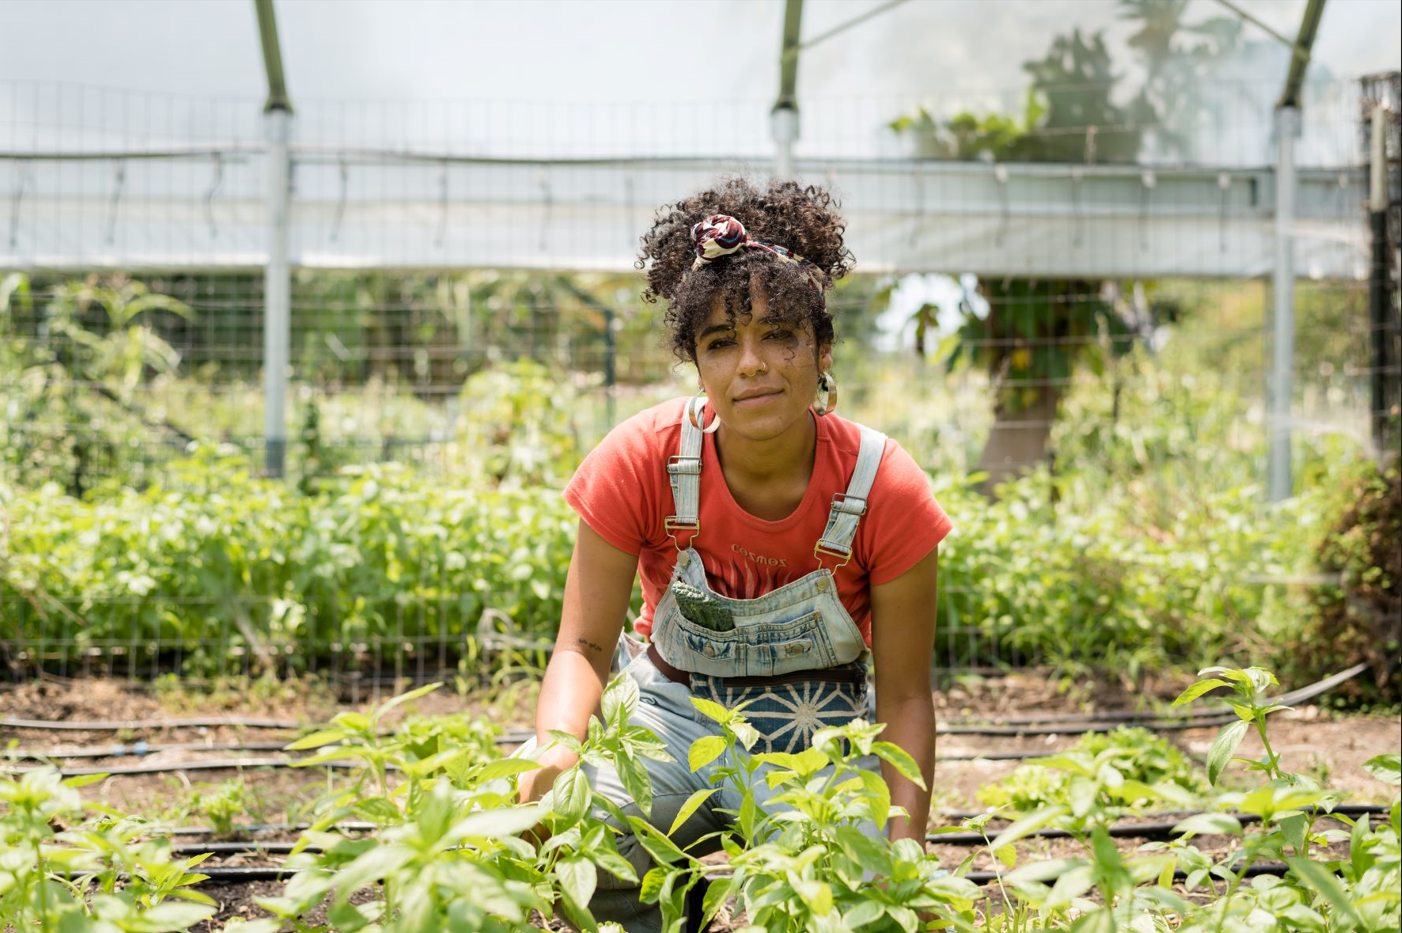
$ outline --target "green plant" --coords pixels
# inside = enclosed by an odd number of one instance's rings
[[[978,801],[991,808],[1008,808],[1016,814],[1026,814],[1047,806],[1066,805],[1083,816],[1093,807],[1113,816],[1123,807],[1135,808],[1168,799],[1187,804],[1207,788],[1193,762],[1168,740],[1142,728],[1121,726],[1108,733],[1086,733],[1067,751],[1019,765],[1008,777],[977,790]]]
[[[730,784],[742,797],[732,830],[721,834],[721,843],[729,859],[728,869],[720,872],[684,852],[639,818],[628,819],[657,865],[642,879],[643,901],[661,903],[665,925],[679,922],[686,893],[709,872],[719,874],[703,898],[703,928],[729,898],[736,897],[752,928],[776,932],[861,928],[876,931],[915,930],[922,916],[937,917],[962,928],[974,921],[973,904],[983,896],[974,884],[949,875],[914,840],[889,841],[864,835],[862,823],[874,824],[879,833],[891,817],[906,812],[891,805],[890,791],[878,772],[859,765],[859,759],[878,756],[911,780],[924,784],[918,766],[900,747],[876,739],[882,728],[857,720],[844,727],[822,729],[814,735],[812,747],[801,753],[749,753],[758,736],[741,712],[698,698],[691,700],[701,714],[720,725],[721,734],[700,739],[691,746],[688,761],[693,771],[724,757],[722,766],[713,769],[711,781]],[[680,810],[671,830],[675,830],[716,788],[697,791]],[[772,808],[763,811],[755,803],[754,786],[761,780],[782,791],[771,798]]]
[[[80,823],[85,809],[77,789],[106,775],[61,780],[56,769],[40,767],[16,779],[0,773],[0,929],[55,931],[59,933],[164,933],[184,930],[214,914],[213,900],[189,887],[207,877],[190,871],[206,857],[173,860],[168,856],[169,840],[137,841],[144,824],[115,814]]]
[[[198,785],[192,800],[192,810],[207,819],[217,835],[228,836],[233,833],[235,822],[246,811],[245,786],[242,778],[237,778],[215,785]]]

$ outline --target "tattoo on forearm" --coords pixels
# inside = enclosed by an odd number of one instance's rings
[[[577,639],[577,644],[596,652],[602,652],[603,648],[599,645],[590,641],[585,638],[581,637]]]

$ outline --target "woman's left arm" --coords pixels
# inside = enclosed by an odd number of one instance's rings
[[[937,546],[902,576],[871,588],[872,645],[876,674],[876,720],[888,724],[880,738],[904,749],[917,762],[925,783],[924,790],[903,776],[883,760],[882,773],[891,791],[892,804],[906,808],[911,818],[895,817],[888,828],[891,841],[908,837],[924,843],[928,820],[936,750],[935,717],[930,680],[930,672],[936,617],[938,554]]]

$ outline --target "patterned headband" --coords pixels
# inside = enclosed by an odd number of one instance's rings
[[[823,290],[822,276],[812,263],[784,247],[751,238],[741,222],[729,215],[713,214],[693,226],[691,232],[697,255],[690,269],[698,269],[722,257],[732,254],[745,247],[760,249],[770,253],[783,262],[798,266],[821,295]]]

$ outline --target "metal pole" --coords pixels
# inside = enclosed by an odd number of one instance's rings
[[[289,209],[291,170],[289,142],[291,135],[292,107],[286,84],[272,0],[254,0],[269,94],[264,107],[264,121],[267,150],[268,253],[264,287],[264,340],[265,474],[276,479],[283,475],[287,439],[286,412],[290,333]]]
[[[780,60],[780,92],[771,111],[771,136],[775,144],[775,175],[782,179],[791,178],[794,174],[793,145],[800,132],[798,106],[796,96],[796,79],[803,0],[786,0],[784,29]]]
[[[286,410],[290,333],[290,267],[288,253],[291,113],[282,108],[275,108],[264,113],[265,129],[268,145],[268,254],[264,290],[264,361],[265,437],[265,474],[275,478],[283,476],[287,437]]]
[[[1389,115],[1386,107],[1378,102],[1371,115],[1370,142],[1370,184],[1369,215],[1372,238],[1372,247],[1369,292],[1371,319],[1371,352],[1372,365],[1371,384],[1372,434],[1377,451],[1381,454],[1386,445],[1387,402],[1385,386],[1387,368],[1388,293],[1387,282],[1389,270],[1388,255],[1387,212],[1389,199],[1386,143]]]
[[[1293,366],[1295,335],[1294,306],[1294,264],[1292,231],[1296,194],[1295,143],[1301,128],[1300,110],[1286,106],[1275,110],[1275,130],[1277,141],[1275,235],[1273,351],[1271,368],[1269,494],[1273,502],[1291,497],[1293,490],[1291,467],[1291,418],[1293,391]]]

